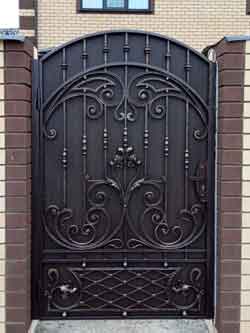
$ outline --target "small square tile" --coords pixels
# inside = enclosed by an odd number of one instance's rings
[[[250,134],[250,118],[245,118],[243,121],[243,133]]]
[[[245,69],[250,69],[250,54],[246,54],[245,59]]]
[[[5,165],[0,165],[0,180],[5,180],[6,178],[6,169]]]
[[[244,135],[243,136],[243,149],[250,149],[250,135],[246,134]]]
[[[245,86],[246,85],[250,85],[250,70],[246,70],[248,71],[245,71],[244,76],[245,74],[244,81]]]
[[[240,333],[249,333],[250,331],[250,322],[243,322],[243,320],[240,324]]]
[[[243,150],[243,152],[242,161],[243,165],[250,165],[250,150]]]
[[[250,181],[243,181],[242,184],[242,195],[245,196],[250,196]],[[0,190],[1,188],[1,181],[0,183]],[[1,194],[1,190],[0,192]]]
[[[6,309],[4,307],[0,307],[0,322],[5,322],[6,318]]]
[[[0,84],[3,84],[4,82],[4,69],[2,68],[0,68]]]
[[[245,228],[250,228],[250,213],[243,213],[242,216],[242,227]]]
[[[245,85],[244,92],[244,100],[245,102],[249,102],[250,100],[250,87],[246,86]],[[249,56],[250,58],[250,55]],[[250,65],[250,62],[249,63]]]
[[[6,261],[4,260],[0,260],[0,275],[2,276],[6,274]]]
[[[242,244],[241,258],[242,257],[244,259],[250,259],[250,244]]]
[[[4,244],[6,241],[6,229],[0,229],[0,244]]]
[[[242,229],[242,243],[249,243],[250,245],[250,229]]]
[[[0,244],[0,261],[2,258],[2,260],[6,258],[6,244]]]
[[[243,197],[242,200],[242,211],[245,212],[250,212],[250,197]],[[1,204],[0,207],[1,209]]]
[[[0,118],[0,132],[5,132],[5,118],[1,117]]]
[[[250,41],[246,41],[245,49],[245,53],[250,53]]]
[[[250,118],[250,103],[244,103],[243,113],[243,117],[246,118]]]
[[[250,275],[242,275],[241,280],[241,289],[244,290],[250,290]]]
[[[0,213],[0,228],[5,228],[6,226],[6,217],[5,213]]]
[[[5,293],[4,292],[0,292],[0,306],[5,306]]]
[[[4,85],[0,83],[0,100],[4,100],[5,96],[4,91],[5,93]]]
[[[4,115],[4,109],[5,103],[4,105],[5,102],[0,100],[0,117],[3,117]]]
[[[5,134],[4,133],[0,133],[0,149],[3,148],[5,148]]]
[[[241,274],[248,275],[250,275],[250,260],[242,260],[241,263]]]
[[[245,307],[241,307],[241,320],[244,321],[249,321],[250,319],[250,307],[244,306]]]
[[[0,323],[0,333],[6,333],[6,324],[4,323]]]
[[[5,289],[5,276],[0,276],[0,291],[5,291],[6,287]]]
[[[242,291],[241,294],[241,305],[244,306],[250,306],[250,291]]]
[[[243,166],[242,169],[242,179],[245,180],[250,180],[250,166]]]
[[[4,54],[0,49],[0,67],[4,67]]]
[[[5,212],[6,210],[6,198],[4,197],[0,197],[0,212]]]

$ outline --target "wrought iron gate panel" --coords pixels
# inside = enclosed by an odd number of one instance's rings
[[[79,317],[83,318],[141,318],[174,317],[207,318],[213,316],[213,288],[214,206],[213,201],[214,185],[214,114],[215,66],[200,54],[176,41],[153,34],[129,31],[116,31],[87,36],[64,45],[42,56],[39,60],[34,81],[36,100],[33,113],[34,125],[34,153],[36,157],[33,169],[34,184],[33,221],[33,297],[34,317],[41,318]]]

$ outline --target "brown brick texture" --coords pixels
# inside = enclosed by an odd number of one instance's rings
[[[31,240],[31,69],[33,53],[33,47],[27,39],[24,43],[5,41],[5,128],[6,132],[5,136],[6,154],[6,333],[27,333],[31,321],[30,314],[30,291],[31,283],[30,274]],[[28,6],[29,2],[21,1],[22,5]]]
[[[241,279],[241,194],[242,152],[242,137],[244,76],[245,42],[239,42],[229,43],[224,40],[218,44],[216,49],[219,73],[219,94],[218,139],[218,157],[217,161],[218,179],[218,215],[218,271],[219,269],[218,280],[217,326],[219,333],[240,333],[240,301]]]

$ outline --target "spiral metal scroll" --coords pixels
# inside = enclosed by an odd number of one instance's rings
[[[152,70],[138,74],[132,78],[126,88],[121,80],[116,74],[102,70],[98,70],[87,73],[82,73],[72,80],[68,81],[57,90],[48,100],[44,105],[42,110],[46,115],[44,122],[44,135],[49,139],[55,139],[57,135],[56,128],[49,128],[49,123],[55,112],[58,112],[60,105],[80,96],[85,96],[87,101],[87,115],[89,119],[96,120],[103,116],[103,106],[110,108],[114,114],[114,118],[118,121],[123,121],[125,117],[124,107],[126,102],[127,108],[126,117],[129,122],[135,122],[137,118],[137,114],[141,108],[148,106],[151,117],[159,120],[165,117],[166,113],[166,109],[165,98],[176,98],[188,103],[200,118],[203,128],[195,129],[193,133],[195,139],[202,140],[207,137],[208,129],[208,107],[200,97],[195,95],[186,87],[184,83],[174,77],[170,73],[166,73],[162,70]]]
[[[204,216],[206,207],[201,204],[193,204],[190,209],[182,209],[179,213],[176,219],[178,223],[170,224],[167,217],[167,213],[163,208],[163,193],[161,187],[162,184],[160,180],[147,180],[143,179],[138,181],[134,190],[142,189],[144,200],[144,205],[145,209],[140,214],[139,223],[136,223],[133,213],[133,209],[128,209],[127,213],[127,217],[130,227],[137,238],[128,239],[127,246],[132,249],[145,246],[148,247],[167,250],[180,249],[188,246],[196,241],[203,233],[206,227]],[[185,225],[189,226],[189,232],[184,234]],[[133,190],[130,194],[130,199],[132,198]]]
[[[55,268],[50,268],[47,273],[48,282],[48,286],[45,295],[48,299],[49,308],[54,308],[60,311],[67,311],[71,310],[76,307],[79,303],[81,299],[81,292],[82,284],[80,279],[78,275],[73,270],[69,269],[64,269],[62,273],[59,269]]]
[[[176,217],[177,223],[170,224],[163,206],[163,186],[167,179],[151,179],[141,177],[140,169],[143,163],[136,155],[134,147],[130,145],[118,147],[115,156],[108,162],[112,172],[105,179],[88,183],[89,187],[87,194],[88,202],[88,208],[84,214],[81,223],[74,223],[74,212],[68,208],[61,208],[53,204],[48,206],[44,214],[44,224],[47,234],[59,245],[69,249],[82,250],[93,249],[107,246],[118,248],[126,246],[132,249],[143,246],[159,249],[179,249],[188,246],[200,237],[205,229],[204,215],[206,207],[204,188],[207,179],[202,179],[202,184],[196,187],[196,192],[203,198],[189,207],[180,211]],[[105,71],[100,69],[79,75],[72,80],[67,82],[50,97],[43,107],[45,112],[44,133],[47,139],[55,139],[57,135],[56,129],[50,127],[50,121],[55,113],[59,112],[61,104],[83,95],[86,100],[86,113],[91,122],[103,117],[104,107],[107,112],[113,112],[114,118],[118,121],[123,121],[126,114],[128,121],[136,121],[136,113],[147,109],[150,117],[156,120],[161,120],[166,117],[166,98],[174,98],[182,100],[189,104],[190,109],[198,115],[202,128],[194,129],[193,135],[196,140],[202,140],[207,137],[208,129],[208,108],[202,99],[190,91],[185,84],[169,73],[151,68],[146,71],[143,65],[143,73],[138,74],[131,79],[126,87],[118,76],[112,72]],[[121,208],[120,214],[117,224],[113,223],[113,217],[108,207],[110,201],[107,191],[111,191],[120,198]],[[131,211],[133,198],[139,190],[143,192],[143,202],[144,208],[141,212],[137,223]],[[126,219],[135,237],[126,240],[126,245],[117,235],[122,228]],[[125,168],[134,169],[134,174],[127,184],[121,184],[117,175],[117,171]],[[189,234],[184,233],[185,225],[190,225]],[[126,102],[127,112],[123,111]]]

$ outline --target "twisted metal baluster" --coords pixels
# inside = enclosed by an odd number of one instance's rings
[[[128,109],[127,111],[128,107],[128,56],[129,48],[127,47],[128,45],[128,33],[125,33],[124,55],[125,67],[125,92],[124,111],[124,120],[123,139],[123,145],[124,151],[126,151],[128,147]],[[123,169],[123,179],[124,187],[125,189],[127,178],[127,169],[125,166]]]
[[[86,92],[84,89],[83,100],[83,125],[82,146],[82,152],[83,162],[82,160],[83,166],[82,164],[83,170],[83,215],[85,216],[86,211],[87,207],[87,183],[86,185],[87,179],[87,147],[88,144],[87,139],[87,122],[86,113],[87,103],[86,96]],[[88,57],[86,43],[86,39],[83,39],[83,44],[82,55],[83,63],[82,61],[83,72],[86,72],[87,66],[87,59]]]
[[[189,188],[189,166],[190,162],[189,141],[189,102],[190,101],[186,100],[185,123],[185,149],[184,158],[185,178],[185,184],[184,189],[185,187],[185,192],[184,201],[185,209],[188,209],[189,197],[189,192],[188,194]],[[190,61],[190,52],[191,51],[187,50],[185,70],[186,72],[186,81],[189,85],[190,77],[190,72],[191,68]]]
[[[166,89],[166,95],[165,99],[166,107],[165,130],[164,147],[164,168],[165,188],[165,193],[164,210],[167,218],[168,214],[168,167],[169,147],[169,102],[168,89]],[[165,54],[166,62],[166,69],[169,73],[170,69],[170,56],[171,58],[170,49],[170,42],[168,39],[166,47],[166,56]]]
[[[149,131],[148,124],[149,110],[149,106],[147,103],[145,107],[144,122],[144,177],[147,177],[148,175],[148,158],[149,140]],[[149,65],[150,63],[150,56],[151,52],[149,35],[146,35],[146,45],[144,50],[145,54],[145,61],[146,65]],[[145,71],[148,72],[148,68],[147,67]]]
[[[104,111],[104,122],[103,139],[104,157],[104,174],[106,179],[108,175],[108,171],[107,167],[108,163],[108,140],[109,138],[107,124],[108,120],[107,117],[107,105],[105,104],[103,105]],[[104,71],[107,72],[107,67],[109,49],[108,44],[108,37],[106,33],[104,36],[104,47],[103,51],[104,57]]]
[[[184,201],[185,209],[188,210],[189,200],[189,172],[190,162],[189,141],[189,102],[190,101],[186,100],[186,104],[185,109],[186,107],[185,114],[185,145],[184,162],[185,174],[185,178],[184,193],[185,193],[184,197]],[[186,81],[189,85],[190,77],[190,72],[191,68],[190,59],[190,52],[188,49],[186,52],[186,63],[185,67],[186,75]],[[185,258],[187,261],[188,257],[188,253],[186,247],[185,249]],[[185,315],[185,313],[182,314]]]
[[[61,163],[62,161],[63,171],[63,206],[66,207],[67,205],[67,180],[68,159],[67,138],[67,109],[66,102],[63,102],[63,126],[64,130],[63,135],[63,143],[64,147],[63,149]],[[67,70],[68,66],[66,62],[66,48],[63,48],[62,53],[62,62],[61,66],[63,79],[63,83],[65,83],[67,79]]]

